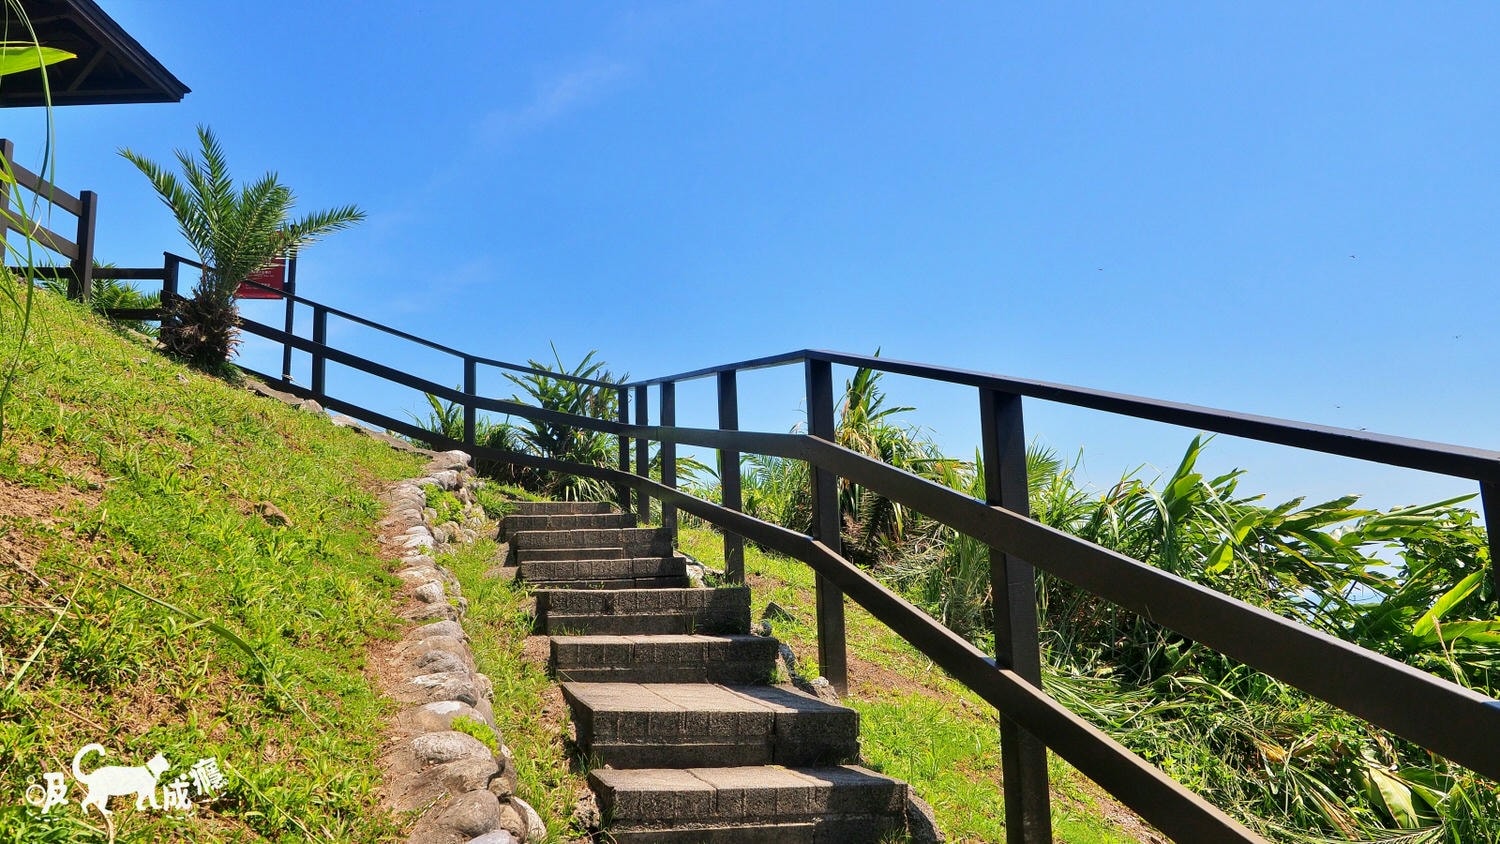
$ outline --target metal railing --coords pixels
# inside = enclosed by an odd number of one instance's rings
[[[1500,452],[1411,440],[1009,377],[836,352],[806,350],[627,383],[592,380],[472,355],[301,297],[292,298],[312,308],[311,338],[244,318],[242,330],[312,356],[309,386],[282,381],[281,388],[372,424],[443,447],[464,447],[478,459],[590,477],[617,485],[624,508],[645,514],[651,497],[660,500],[664,525],[674,525],[679,508],[718,526],[724,533],[727,580],[744,582],[743,541],[749,540],[807,563],[817,575],[817,626],[820,668],[834,686],[846,687],[844,599],[850,598],[998,710],[1000,721],[1009,842],[1031,844],[1052,840],[1045,751],[1053,750],[1174,840],[1191,842],[1262,841],[1259,837],[1079,717],[1041,690],[1034,566],[1491,778],[1500,780],[1500,743],[1473,738],[1500,735],[1499,701],[1029,519],[1023,410],[1026,399],[1054,402],[1478,481],[1486,526],[1500,524]],[[891,591],[841,555],[836,484],[842,477],[987,544],[990,549],[996,654],[989,656]],[[846,449],[834,443],[834,365],[864,368],[975,388],[987,496],[981,501]],[[610,434],[620,441],[617,466],[593,466],[491,448],[475,442],[476,414],[485,410]],[[747,452],[804,461],[811,467],[814,513],[807,535],[741,513],[739,457]],[[463,438],[455,440],[361,406],[329,391],[329,362],[463,406]],[[476,372],[481,365],[572,381],[615,392],[619,418],[596,420],[478,394]],[[777,365],[803,368],[808,416],[806,435],[738,431],[738,374]],[[328,321],[336,317],[451,356],[462,367],[464,388],[452,388],[328,344]],[[675,459],[677,446],[715,449],[720,460],[721,504],[704,501],[676,489]],[[676,386],[709,377],[716,383],[718,427],[676,428]],[[651,443],[660,449],[661,481],[649,478]],[[649,424],[649,391],[657,389],[657,425]],[[1500,564],[1495,530],[1489,530],[1492,560]],[[172,255],[164,275],[177,278]]]

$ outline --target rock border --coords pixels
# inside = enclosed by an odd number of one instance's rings
[[[411,623],[388,655],[385,676],[393,678],[384,694],[403,704],[381,759],[384,782],[381,801],[394,812],[423,812],[407,838],[408,844],[535,844],[548,833],[537,811],[515,794],[516,773],[513,755],[494,721],[492,681],[477,670],[462,623],[467,605],[456,578],[434,560],[449,545],[473,541],[486,520],[472,493],[477,481],[467,452],[451,451],[438,454],[423,468],[424,476],[396,483],[383,496],[389,512],[381,522],[380,542],[397,555],[403,605],[398,614]],[[438,512],[428,505],[429,488],[452,492],[464,506],[459,520],[434,525]]]

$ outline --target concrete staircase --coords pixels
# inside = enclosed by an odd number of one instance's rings
[[[858,714],[786,686],[771,685],[778,648],[775,639],[750,635],[750,596],[747,588],[688,588],[685,563],[663,531],[634,527],[630,517],[598,504],[522,503],[500,528],[518,579],[536,585],[536,631],[550,636],[550,664],[571,710],[579,751],[594,767],[588,778],[605,819],[609,839],[618,842],[787,842],[887,842],[907,839],[908,785],[859,767]]]

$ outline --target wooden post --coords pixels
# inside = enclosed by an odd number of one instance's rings
[[[297,262],[297,257],[294,252],[289,258],[284,290],[285,311],[284,318],[284,330],[287,335],[294,335],[294,328]],[[283,380],[290,383],[293,379],[291,371],[292,361],[292,343],[286,342],[283,349]]]
[[[1041,677],[1034,570],[1031,565],[994,547],[989,550],[994,611],[994,631],[997,665],[1014,671],[1023,679],[1040,689]],[[1002,712],[1000,720],[1007,844],[1048,844],[1052,841],[1046,747],[1039,739],[1022,729]],[[1026,451],[1021,396],[980,389],[980,413],[986,503],[1029,517]]]
[[[847,693],[847,653],[843,596],[836,586],[820,575],[816,579],[816,604],[820,673],[841,695]],[[809,359],[805,363],[809,435],[832,443],[836,440],[831,362]],[[836,554],[841,552],[837,475],[814,464],[810,468],[813,503],[813,537]]]
[[[635,440],[635,473],[640,477],[649,478],[649,438],[640,434]],[[634,387],[635,395],[635,425],[643,427],[648,426],[648,388],[645,384]],[[639,494],[637,504],[638,510],[637,519],[638,523],[649,522],[651,515],[650,497],[643,491]]]
[[[70,299],[88,304],[92,299],[93,268],[95,247],[95,235],[98,195],[93,191],[86,190],[79,193],[80,206],[76,241],[77,255],[72,262],[73,276],[68,285],[68,295]]]
[[[321,400],[325,397],[326,381],[326,360],[321,349],[326,343],[328,313],[326,307],[319,305],[314,305],[313,312],[313,331],[312,340],[317,346],[312,354],[311,389],[315,397]]]
[[[10,226],[10,198],[9,181],[0,178],[0,269],[8,265],[9,253],[6,247]],[[0,138],[0,165],[5,173],[11,173],[14,159],[14,146],[12,140]]]
[[[622,433],[618,438],[618,470],[624,473],[631,472],[630,453],[630,438]],[[624,424],[630,424],[630,392],[628,388],[621,387],[616,389],[618,405],[618,421]],[[632,513],[630,486],[620,482],[616,487],[617,503],[623,513]]]
[[[740,451],[721,448],[718,453],[718,468],[720,479],[722,506],[740,512],[743,506],[740,470]],[[718,423],[721,430],[738,431],[738,410],[736,372],[732,370],[717,373]],[[723,534],[723,541],[726,579],[732,584],[743,584],[745,579],[744,562],[744,539],[738,535],[726,529]]]
[[[1480,483],[1482,515],[1484,519],[1491,560],[1491,580],[1493,589],[1500,590],[1500,483],[1483,481]]]
[[[477,361],[474,357],[465,355],[463,359],[464,371],[464,392],[467,398],[464,406],[463,439],[465,446],[471,448],[476,444],[477,430],[477,409],[472,401],[477,394]]]
[[[661,462],[661,484],[675,490],[677,485],[676,464],[676,444],[662,439],[659,445]],[[659,425],[664,426],[672,426],[676,425],[675,406],[675,382],[664,382],[659,387],[659,398],[660,404]],[[677,534],[677,507],[666,502],[662,502],[662,527],[666,529],[675,543]]]

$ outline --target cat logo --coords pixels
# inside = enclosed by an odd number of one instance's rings
[[[86,813],[92,806],[108,821],[113,812],[108,805],[112,797],[134,798],[135,810],[192,812],[196,806],[188,793],[190,784],[198,798],[213,797],[229,783],[219,768],[217,758],[201,758],[185,773],[163,785],[162,777],[173,765],[166,757],[158,753],[141,766],[101,765],[89,770],[84,769],[85,761],[91,754],[103,758],[106,751],[101,744],[91,743],[79,749],[73,757],[71,768],[74,779],[87,789],[78,806]],[[26,802],[46,814],[56,807],[68,803],[69,786],[62,772],[43,773],[43,783],[30,785],[25,792]]]

